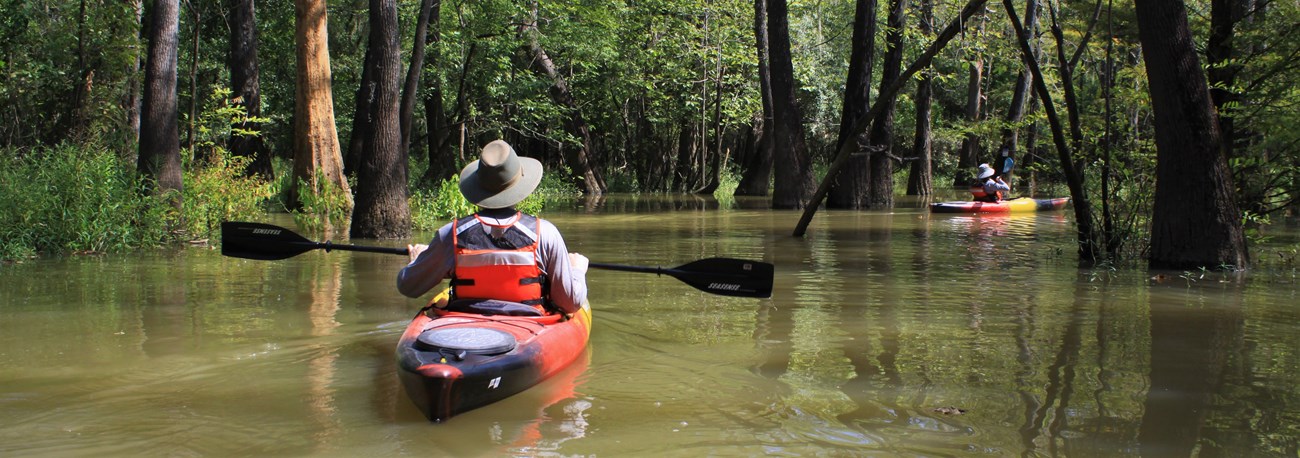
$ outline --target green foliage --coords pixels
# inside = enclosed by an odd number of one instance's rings
[[[170,206],[145,192],[142,182],[106,147],[61,145],[56,147],[25,150],[3,150],[0,155],[0,259],[16,259],[41,254],[64,253],[98,253],[158,245],[170,239],[169,223],[174,217]]]
[[[203,238],[210,237],[217,232],[222,221],[248,220],[265,213],[265,201],[273,195],[270,183],[254,177],[245,177],[242,173],[250,159],[232,156],[222,148],[217,148],[208,160],[197,166],[192,165],[184,174],[184,204],[182,212],[185,230],[190,236]]]
[[[447,179],[440,181],[435,189],[423,189],[413,192],[408,200],[413,228],[422,231],[434,230],[458,217],[472,213],[477,209],[460,194],[458,177],[454,176]]]
[[[297,181],[297,195],[301,208],[291,211],[293,218],[299,227],[307,231],[317,232],[331,228],[334,224],[345,225],[348,220],[352,206],[351,196],[347,195],[342,189],[323,179]],[[318,177],[325,175],[319,168],[314,175]]]

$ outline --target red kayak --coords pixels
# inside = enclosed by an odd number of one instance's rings
[[[535,309],[526,305],[495,301],[464,307],[453,304],[447,311],[448,296],[445,291],[439,295],[413,319],[400,339],[396,351],[399,376],[407,394],[428,419],[434,422],[442,422],[457,414],[503,399],[535,385],[573,363],[586,347],[591,329],[591,311],[587,306],[569,318],[558,314],[536,315]]]
[[[935,203],[931,204],[930,208],[932,213],[1008,213],[1031,212],[1041,212],[1061,210],[1070,201],[1068,197],[1041,199],[1025,197],[996,202],[962,201]]]

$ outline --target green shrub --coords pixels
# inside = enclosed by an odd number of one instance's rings
[[[266,213],[264,204],[273,195],[270,183],[258,178],[243,176],[243,171],[250,159],[242,157],[232,157],[222,148],[216,148],[204,165],[192,166],[184,175],[184,203],[182,212],[185,230],[192,237],[210,237],[218,231],[221,222],[236,220],[256,220],[258,216]]]
[[[23,150],[6,150],[0,157],[0,259],[17,259],[38,254],[104,252],[159,245],[169,240],[169,227],[175,216],[169,205],[145,192],[143,182],[132,172],[134,168],[124,163],[105,147],[94,145],[62,145],[54,147]]]
[[[252,219],[265,213],[264,205],[272,195],[271,184],[260,178],[244,176],[244,171],[252,158],[234,157],[225,147],[234,135],[251,136],[261,134],[256,131],[233,128],[243,121],[266,122],[265,118],[249,118],[243,106],[229,103],[230,89],[215,84],[204,110],[199,117],[198,130],[193,148],[185,158],[182,217],[184,233],[194,238],[208,238],[215,234],[223,221]]]

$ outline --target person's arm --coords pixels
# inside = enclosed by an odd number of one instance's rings
[[[562,236],[554,225],[542,219],[539,235],[541,239],[539,250],[547,274],[550,280],[549,298],[565,313],[570,314],[577,312],[586,301],[587,291],[585,276],[587,269],[586,257],[575,253],[572,261]]]
[[[420,245],[411,245],[413,260],[405,267],[399,271],[397,278],[397,287],[400,293],[409,297],[419,297],[437,286],[449,273],[453,267],[454,257],[454,248],[451,242],[451,223],[438,230],[433,239],[427,247]]]

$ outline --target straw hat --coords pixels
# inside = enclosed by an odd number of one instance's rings
[[[982,179],[990,177],[995,174],[994,170],[987,164],[980,164],[978,167],[979,171],[977,179]]]
[[[518,156],[511,146],[503,140],[496,140],[486,145],[482,150],[480,159],[469,164],[461,171],[459,184],[461,192],[469,202],[480,207],[491,209],[510,207],[520,202],[535,190],[542,178],[543,166],[537,159]]]

